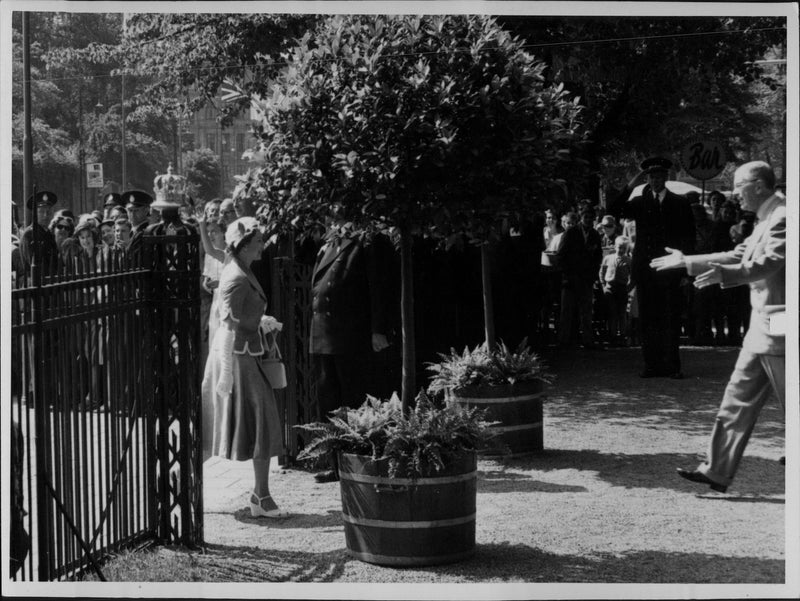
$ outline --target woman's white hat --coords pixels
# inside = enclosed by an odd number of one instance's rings
[[[239,218],[231,223],[227,228],[225,235],[225,242],[228,247],[234,248],[238,247],[239,243],[250,233],[259,228],[259,221],[253,217],[246,217]]]

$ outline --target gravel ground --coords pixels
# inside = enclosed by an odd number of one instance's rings
[[[338,484],[316,484],[306,470],[285,468],[273,474],[271,488],[279,505],[294,512],[290,519],[278,522],[250,518],[246,505],[251,478],[247,462],[227,467],[240,469],[240,481],[214,482],[212,463],[206,470],[205,554],[167,547],[156,550],[159,558],[182,566],[173,579],[212,582],[307,583],[697,583],[776,584],[785,582],[785,506],[784,467],[777,461],[784,453],[784,422],[778,403],[768,402],[753,434],[736,480],[725,496],[678,478],[674,471],[677,466],[693,467],[703,456],[722,390],[735,360],[736,349],[683,348],[686,380],[638,379],[639,349],[580,351],[550,361],[558,375],[545,404],[545,453],[503,461],[480,460],[478,480],[476,550],[474,558],[448,566],[397,569],[362,563],[346,555]],[[109,579],[127,580],[125,567],[110,565],[105,572]],[[672,586],[670,596],[686,596],[696,589]],[[596,587],[590,587],[576,596],[591,596]],[[134,556],[127,556],[124,563],[130,567]],[[259,595],[270,595],[262,586]]]

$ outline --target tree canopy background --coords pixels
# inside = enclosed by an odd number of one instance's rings
[[[153,177],[175,154],[177,138],[182,138],[179,153],[194,149],[194,142],[185,130],[177,137],[175,116],[186,116],[209,103],[217,109],[223,126],[256,98],[269,95],[271,82],[284,64],[282,56],[319,17],[295,14],[130,14],[123,25],[122,14],[34,12],[32,16],[32,70],[34,157],[37,182],[69,196],[79,190],[81,150],[85,161],[103,161],[108,179],[122,181],[119,157],[121,74],[125,72],[127,165],[131,185],[148,188]],[[785,66],[758,63],[762,58],[785,59],[785,18],[777,17],[580,17],[502,16],[499,23],[525,41],[529,51],[545,62],[548,81],[560,82],[587,107],[584,119],[592,136],[584,154],[598,177],[611,182],[629,177],[641,157],[656,152],[675,153],[688,138],[711,137],[727,145],[731,162],[763,158],[771,161],[783,176],[785,136]],[[22,95],[21,13],[13,14],[13,189],[16,200],[21,197]],[[229,101],[220,101],[220,89],[226,88]]]

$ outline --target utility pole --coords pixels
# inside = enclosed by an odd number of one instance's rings
[[[122,169],[122,188],[119,192],[123,192],[128,189],[127,180],[126,144],[125,122],[126,118],[125,109],[125,75],[123,70],[121,77],[121,147]]]
[[[180,153],[179,152],[178,118],[176,115],[173,120],[173,160],[172,164],[173,164],[177,170],[179,166],[178,158]]]
[[[43,350],[41,276],[41,245],[37,232],[39,228],[33,228],[33,243],[32,262],[30,266],[30,283],[35,289],[32,320],[34,325],[32,335],[27,335],[23,355],[23,374],[30,373],[33,396],[28,402],[33,404],[35,413],[36,483],[37,515],[38,581],[50,581],[52,558],[51,553],[53,529],[52,506],[48,487],[50,446],[47,425],[50,418],[42,391],[43,387],[41,366]],[[27,198],[34,193],[31,126],[30,13],[23,12],[23,69],[24,151],[23,178],[26,196],[22,203],[27,204]],[[37,216],[34,207],[30,221],[35,222]],[[30,364],[24,364],[29,358]]]
[[[79,89],[79,173],[80,199],[80,206],[79,213],[85,213],[85,197],[84,178],[85,160],[83,140],[84,131],[83,124],[84,119],[83,112],[83,79],[81,79],[81,83]]]
[[[222,128],[220,123],[218,129],[218,139],[220,174],[220,198],[225,198],[225,181],[224,158],[224,152],[222,148]]]
[[[33,162],[31,120],[31,89],[30,85],[31,77],[30,54],[30,12],[23,12],[23,99],[24,121],[23,154],[23,197],[21,201],[23,209],[23,226],[27,228],[28,222],[27,200],[33,193]]]

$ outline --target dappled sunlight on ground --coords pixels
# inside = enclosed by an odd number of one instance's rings
[[[783,583],[785,576],[785,470],[777,461],[784,452],[784,425],[780,406],[768,402],[748,446],[737,477],[726,496],[677,477],[675,467],[693,467],[702,459],[722,392],[736,357],[736,349],[682,349],[687,375],[686,380],[638,379],[639,349],[617,349],[603,352],[578,352],[552,362],[558,381],[548,390],[544,408],[544,452],[515,458],[480,458],[477,477],[476,551],[474,557],[453,565],[400,569],[369,564],[353,559],[346,553],[339,484],[316,484],[310,472],[297,468],[279,469],[270,475],[270,489],[279,506],[293,514],[288,520],[276,521],[252,518],[246,506],[253,472],[250,463],[209,458],[204,467],[206,553],[185,553],[179,579],[218,582],[417,583]],[[126,579],[120,570],[115,578]]]

